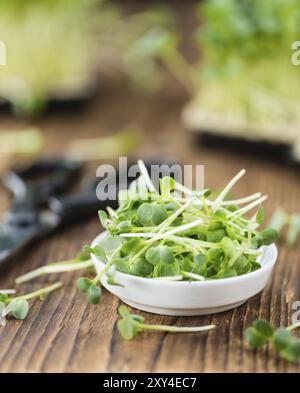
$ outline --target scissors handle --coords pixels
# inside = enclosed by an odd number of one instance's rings
[[[80,163],[70,161],[59,158],[48,158],[39,160],[25,167],[14,169],[6,173],[3,179],[3,182],[6,187],[13,195],[15,202],[27,202],[29,201],[39,206],[47,203],[49,197],[66,191],[66,190],[79,175],[82,168]]]
[[[117,201],[107,200],[102,201],[98,199],[95,193],[88,193],[86,194],[78,194],[67,196],[58,197],[54,197],[50,198],[49,202],[49,206],[52,211],[59,216],[62,224],[69,223],[92,215],[100,209],[103,209],[108,206],[115,208],[117,207]]]

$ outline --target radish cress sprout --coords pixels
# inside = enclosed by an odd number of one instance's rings
[[[97,304],[101,298],[101,279],[105,274],[110,285],[120,285],[114,278],[115,271],[151,279],[160,279],[174,281],[198,281],[223,279],[253,272],[261,267],[258,258],[261,253],[260,247],[274,243],[278,233],[272,228],[259,229],[264,220],[264,210],[261,204],[268,198],[258,193],[237,200],[227,200],[228,194],[234,186],[244,175],[246,171],[242,170],[228,183],[215,200],[210,200],[211,190],[196,191],[190,190],[169,177],[165,177],[160,180],[160,189],[156,191],[143,162],[138,160],[141,175],[130,187],[127,192],[122,191],[118,210],[99,211],[99,217],[102,225],[108,232],[107,236],[97,247],[91,247],[87,249],[105,263],[104,267],[93,279],[82,277],[78,280],[78,288],[82,293],[86,293],[90,304]],[[137,185],[146,185],[147,191],[139,192]],[[251,212],[256,209],[255,215]]]

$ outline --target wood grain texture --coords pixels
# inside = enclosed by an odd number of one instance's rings
[[[62,279],[65,287],[48,296],[43,302],[32,300],[28,318],[22,322],[10,321],[0,331],[0,372],[104,372],[156,371],[187,372],[244,372],[248,371],[261,372],[300,372],[299,364],[292,365],[280,360],[269,348],[258,352],[250,350],[243,339],[243,331],[257,317],[265,318],[277,326],[290,323],[292,315],[292,303],[300,299],[299,279],[300,275],[300,246],[288,250],[284,244],[280,244],[279,259],[271,280],[264,291],[234,310],[211,316],[177,318],[154,315],[140,312],[151,323],[173,324],[190,326],[214,323],[218,328],[207,334],[186,334],[144,333],[131,342],[125,342],[119,336],[116,328],[118,299],[104,290],[103,302],[98,306],[89,306],[76,289],[76,280],[80,273],[48,276],[18,287],[19,294],[27,292]],[[142,143],[135,155],[143,157],[153,154],[160,157],[172,156],[184,163],[205,165],[206,186],[221,187],[244,166],[248,171],[247,177],[238,185],[236,193],[240,195],[260,191],[268,194],[267,215],[271,214],[278,205],[290,211],[299,211],[300,188],[299,183],[300,171],[253,156],[219,150],[207,150],[202,147],[197,148],[182,129],[179,117],[182,100],[166,98],[144,101],[126,92],[116,92],[94,101],[90,108],[75,114],[48,117],[38,122],[44,131],[47,139],[47,152],[62,152],[68,139],[80,136],[92,136],[112,133],[134,120],[141,133]],[[14,279],[19,275],[48,262],[73,257],[84,243],[89,243],[101,230],[97,218],[61,230],[47,239],[31,246],[0,271],[0,288],[13,287]],[[20,127],[24,124],[3,117],[0,129]],[[5,192],[1,190],[0,203],[3,212],[8,202]],[[90,173],[94,174],[94,166],[90,166]]]

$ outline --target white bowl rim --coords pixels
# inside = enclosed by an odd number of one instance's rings
[[[270,249],[273,253],[273,256],[271,260],[267,261],[267,263],[257,270],[238,276],[220,279],[199,281],[173,281],[169,280],[153,279],[132,275],[116,271],[116,274],[121,278],[127,279],[137,282],[143,282],[152,283],[155,285],[161,285],[161,284],[182,286],[186,285],[199,286],[210,286],[221,285],[227,283],[229,284],[233,282],[240,281],[248,281],[248,279],[255,279],[256,275],[258,277],[266,271],[270,269],[272,270],[277,260],[278,256],[278,250],[277,245],[273,244],[268,246],[262,246],[266,249]],[[91,243],[91,247],[98,245],[100,240],[106,236],[108,232],[104,231],[97,236]],[[105,265],[105,263],[98,258],[95,254],[91,254],[91,258],[94,263],[96,262]]]

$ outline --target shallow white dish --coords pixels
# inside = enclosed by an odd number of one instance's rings
[[[237,307],[262,290],[265,286],[271,274],[277,259],[278,254],[277,247],[274,245],[263,247],[262,254],[258,260],[262,266],[259,270],[243,275],[231,278],[196,282],[164,281],[157,279],[149,279],[117,272],[115,276],[116,281],[124,285],[124,287],[108,285],[105,274],[101,280],[104,287],[109,291],[121,299],[125,303],[135,308],[148,312],[165,315],[182,316],[204,315],[216,313],[228,310]],[[97,273],[106,265],[92,253],[91,257],[94,263]],[[96,237],[92,243],[92,247],[99,245],[108,233],[104,232]]]

